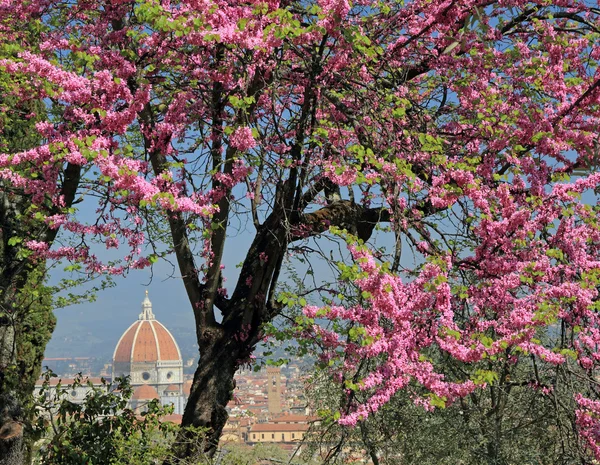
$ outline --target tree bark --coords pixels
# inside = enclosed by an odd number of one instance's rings
[[[240,363],[240,357],[244,351],[249,352],[248,348],[239,345],[239,336],[224,332],[205,348],[196,370],[190,396],[187,403],[183,417],[182,424],[193,429],[182,429],[173,450],[175,456],[167,463],[180,463],[180,459],[190,460],[199,460],[204,457],[211,456],[215,453],[224,426],[228,418],[226,406],[232,398],[235,386],[234,375]]]
[[[11,393],[0,395],[0,465],[19,465],[24,462],[23,431],[23,413],[18,401]]]
[[[18,196],[11,198],[10,193],[4,192],[0,196],[0,329],[0,464],[20,464],[23,459],[23,410],[19,394],[16,389],[17,385],[17,320],[14,307],[17,299],[17,289],[23,285],[24,266],[17,258],[17,248],[8,244],[11,238],[20,235],[19,226],[16,219],[20,215],[22,200]]]

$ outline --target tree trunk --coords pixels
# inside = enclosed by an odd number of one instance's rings
[[[215,301],[203,298],[202,294],[210,294],[201,286],[185,234],[180,234],[181,227],[177,218],[170,220],[176,247],[176,251],[190,300],[195,312],[200,359],[182,421],[182,427],[205,428],[200,434],[187,430],[182,430],[173,448],[173,456],[165,463],[172,464],[185,462],[190,459],[198,460],[203,456],[212,456],[216,452],[220,436],[228,417],[225,407],[232,397],[235,385],[234,376],[237,368],[249,358],[255,346],[261,339],[261,328],[263,324],[272,320],[278,312],[275,293],[283,258],[290,240],[294,241],[297,237],[288,235],[289,225],[285,220],[284,208],[279,208],[267,218],[259,228],[253,242],[246,255],[237,284],[230,299],[221,298],[213,291]],[[326,207],[297,219],[309,227],[313,234],[321,232],[329,225],[337,225],[356,232],[362,240],[368,240],[376,223],[389,220],[389,213],[380,208],[364,209],[348,201],[337,201]],[[283,193],[276,196],[278,205],[288,192],[294,192],[282,182],[278,188]],[[214,303],[223,313],[222,323],[217,323],[212,315]]]
[[[0,465],[19,465],[23,463],[23,430],[22,426],[23,416],[23,410],[16,391],[14,375],[16,364],[16,330],[14,322],[9,313],[4,311],[0,313]]]
[[[249,355],[250,349],[244,344],[241,348],[239,338],[224,331],[219,336],[214,338],[202,348],[201,355],[194,377],[192,389],[183,415],[182,426],[189,426],[202,431],[193,431],[182,429],[173,448],[173,457],[169,458],[166,463],[172,464],[190,461],[198,461],[206,457],[212,457],[216,451],[223,428],[228,418],[226,407],[228,403],[232,398],[235,385],[234,376],[240,363],[242,351]]]
[[[0,465],[21,465],[24,461],[24,447],[23,434],[22,409],[16,397],[14,392],[7,392],[0,395]]]

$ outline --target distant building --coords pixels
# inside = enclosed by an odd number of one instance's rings
[[[81,385],[77,385],[75,379],[55,377],[57,378],[50,378],[44,387],[44,380],[40,379],[36,381],[34,392],[35,397],[40,395],[43,389],[47,399],[66,399],[73,403],[78,404],[83,403],[88,393],[92,391],[92,387],[98,389],[106,389],[107,385],[103,382],[102,378],[84,378],[77,380]],[[61,388],[59,392],[56,391],[59,384]],[[90,388],[89,384],[93,385]]]
[[[268,442],[269,443],[292,443],[299,442],[303,439],[309,428],[308,423],[256,423],[250,427],[247,440],[250,443]]]
[[[224,428],[220,439],[221,443],[241,443],[247,441],[248,428],[254,423],[252,419],[247,417],[230,417],[227,422]]]
[[[123,334],[119,340],[114,352],[112,370],[113,380],[118,376],[129,376],[134,391],[131,401],[131,408],[141,410],[146,403],[153,399],[159,399],[162,405],[174,405],[174,414],[183,414],[186,398],[184,391],[183,364],[180,350],[173,336],[164,325],[157,321],[152,310],[152,305],[146,290],[146,296],[142,304],[142,311],[137,319]]]
[[[310,424],[319,421],[318,417],[299,414],[286,414],[273,418],[269,421],[274,424]]]
[[[267,367],[268,403],[268,412],[271,414],[277,414],[282,412],[281,397],[281,372],[279,367]]]

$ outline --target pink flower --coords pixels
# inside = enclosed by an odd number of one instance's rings
[[[229,141],[231,146],[241,151],[246,151],[256,146],[257,144],[255,140],[249,127],[238,127],[235,131],[231,136]]]
[[[422,241],[417,244],[417,249],[421,252],[427,252],[429,249],[429,245],[426,241]]]

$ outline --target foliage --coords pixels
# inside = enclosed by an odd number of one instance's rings
[[[69,392],[87,384],[79,375],[71,385],[58,384],[51,387],[50,382],[54,374],[46,373],[43,387],[39,394],[38,403],[38,419],[36,427],[38,436],[49,435],[41,440],[43,444],[37,452],[36,462],[46,464],[65,465],[86,464],[93,465],[158,463],[165,458],[177,427],[162,418],[173,410],[161,406],[157,400],[149,401],[143,412],[138,413],[126,407],[132,394],[133,390],[126,378],[117,378],[113,384],[105,382],[99,387],[87,381],[89,391],[82,403],[74,403],[69,400]]]
[[[489,464],[561,464],[586,463],[592,460],[575,427],[575,392],[589,390],[582,372],[572,363],[562,367],[538,366],[538,374],[544,385],[533,385],[533,366],[526,359],[508,366],[502,366],[501,362],[489,362],[487,368],[504,374],[503,379],[497,379],[486,388],[469,395],[450,405],[430,411],[415,404],[413,396],[406,391],[399,392],[383,407],[352,428],[342,427],[333,420],[349,408],[349,399],[337,383],[333,383],[326,370],[320,369],[312,376],[306,390],[311,406],[321,415],[322,423],[313,430],[306,443],[305,456],[320,455],[326,463],[343,463],[351,456],[367,455],[374,463],[411,464],[462,464],[466,465]],[[469,370],[473,373],[481,371],[476,366],[470,367],[460,366],[446,357],[446,373]],[[364,401],[368,394],[356,393],[359,401]],[[368,363],[361,368],[368,374]],[[418,386],[410,386],[417,392]]]
[[[15,373],[7,377],[18,380],[18,386],[14,386],[21,397],[21,401],[27,408],[31,406],[31,396],[35,383],[40,377],[42,362],[46,345],[50,339],[56,323],[56,318],[53,313],[51,290],[44,283],[43,272],[39,271],[30,272],[28,281],[18,295],[16,320],[20,323],[16,326],[16,347],[17,351]]]
[[[29,196],[33,205],[57,205],[59,211],[27,212],[54,232],[60,227],[76,242],[51,249],[48,238],[16,238],[11,245],[41,260],[64,259],[82,273],[117,273],[152,265],[161,257],[174,252],[194,316],[201,355],[183,424],[209,428],[208,448],[214,451],[225,420],[236,368],[247,361],[269,322],[287,305],[309,303],[298,320],[302,337],[316,342],[324,348],[322,362],[348,397],[336,423],[349,426],[361,424],[403,391],[425,409],[446,408],[502,382],[500,367],[526,362],[560,368],[575,362],[585,381],[570,412],[587,447],[600,458],[597,422],[600,404],[590,384],[596,377],[600,336],[598,315],[599,249],[597,150],[600,96],[598,73],[600,11],[582,0],[540,1],[369,1],[255,2],[184,0],[140,0],[67,2],[5,2],[0,10],[0,22],[34,20],[40,29],[39,45],[0,61],[0,68],[14,79],[17,95],[52,103],[47,119],[35,126],[44,141],[30,150],[0,155],[0,178]],[[222,268],[229,237],[237,226],[254,232],[233,286],[226,288]],[[93,220],[64,201],[60,182],[67,166],[84,174],[78,193],[99,203]],[[282,265],[291,254],[314,280],[304,295],[277,294]],[[91,240],[124,252],[119,264],[104,262],[89,251]],[[320,260],[337,273],[339,285],[322,285],[313,274]],[[183,431],[175,451],[179,458],[196,453],[192,435]],[[0,31],[8,42],[19,38],[18,30]],[[355,288],[352,301],[335,289]],[[447,373],[446,359],[463,367]],[[561,336],[544,338],[556,329]]]
[[[145,465],[162,462],[170,457],[170,447],[179,427],[168,421],[168,416],[172,411],[172,407],[162,407],[157,400],[148,401],[141,412],[136,412],[127,407],[133,391],[127,378],[117,378],[113,384],[103,381],[102,386],[94,385],[79,376],[70,384],[50,384],[57,375],[45,371],[43,386],[37,398],[37,418],[36,433],[39,438],[34,463],[53,465],[73,465],[77,464],[100,465]],[[290,454],[275,445],[259,444],[253,447],[235,444],[225,444],[213,461],[205,456],[191,457],[180,463],[187,464],[253,465],[263,460],[286,463]],[[86,386],[90,389],[82,403],[75,403],[69,400],[71,391]],[[194,433],[200,442],[205,435],[205,431],[198,430]]]
[[[228,444],[223,448],[217,461],[221,465],[253,465],[267,461],[270,463],[288,463],[289,456],[290,454],[276,445],[262,444],[260,443],[252,446]]]
[[[25,241],[37,239],[52,244],[58,230],[49,228],[42,218],[70,206],[74,199],[73,195],[78,183],[80,169],[67,165],[56,181],[61,197],[58,203],[45,198],[32,205],[30,193],[12,183],[10,177],[11,168],[0,179],[0,395],[10,404],[19,405],[15,412],[32,412],[34,382],[39,378],[44,351],[56,324],[53,308],[78,301],[92,299],[94,289],[81,295],[74,293],[56,295],[83,283],[83,279],[64,279],[54,286],[47,286],[47,263],[43,258],[35,257],[24,245]],[[45,120],[53,112],[25,79],[20,79],[8,73],[0,72],[0,151],[11,156],[29,150],[43,143],[43,137],[36,129],[37,124]],[[36,50],[43,25],[32,18],[4,18],[1,26],[4,40],[0,46],[0,58],[5,59],[18,59],[19,54],[27,50]],[[29,430],[30,416],[1,415],[0,427],[4,427],[4,421],[15,421],[26,426],[25,431]],[[29,454],[33,438],[26,437],[24,441],[25,457]],[[100,288],[110,284],[110,280],[104,280]],[[42,167],[42,173],[34,173],[33,177],[44,176]],[[0,456],[5,452],[0,443]]]

